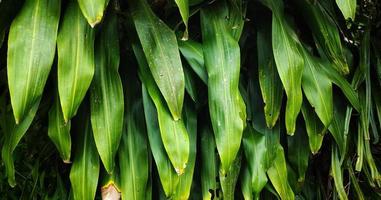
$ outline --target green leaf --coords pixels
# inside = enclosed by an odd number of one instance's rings
[[[241,184],[241,189],[242,195],[244,199],[245,200],[253,200],[254,198],[252,190],[251,183],[252,176],[248,167],[248,165],[243,164],[242,167],[240,178],[239,177]],[[255,199],[258,199],[257,195]]]
[[[70,163],[71,151],[71,137],[70,132],[71,126],[71,122],[69,121],[65,123],[59,100],[58,91],[54,99],[54,102],[49,112],[49,116],[48,135],[55,145],[64,163]]]
[[[208,81],[208,75],[204,64],[204,60],[203,49],[202,44],[199,43],[192,40],[188,40],[186,41],[179,41],[179,48],[181,53],[184,57],[190,66],[193,70],[206,85],[207,85]]]
[[[348,20],[350,18],[353,22],[355,19],[356,11],[356,7],[357,3],[356,0],[336,0],[336,3],[341,11],[345,19]]]
[[[174,120],[165,103],[165,101],[161,95],[159,90],[155,83],[153,78],[149,70],[147,62],[143,55],[143,51],[136,42],[134,39],[132,44],[135,55],[139,64],[139,76],[143,83],[147,89],[150,96],[155,105],[157,112],[157,116],[160,129],[160,133],[163,144],[170,160],[178,175],[183,174],[188,162],[190,149],[189,148],[189,138],[183,119]]]
[[[338,149],[335,144],[332,145],[331,156],[331,168],[332,176],[334,180],[335,188],[339,196],[340,200],[347,200],[348,198],[343,184],[342,169],[341,164],[339,158],[339,154]]]
[[[60,15],[60,0],[50,0],[46,1],[36,0],[27,0],[18,15],[13,21],[10,29],[8,41],[7,67],[9,88],[14,116],[17,124],[22,121],[24,117],[35,103],[41,98],[53,61],[55,53],[55,45],[57,36],[58,26]]]
[[[174,0],[177,5],[177,6],[179,9],[183,22],[185,26],[185,30],[183,35],[182,40],[188,40],[188,27],[189,9],[189,4],[188,0]]]
[[[103,17],[104,13],[105,10],[108,4],[109,0],[78,0],[78,3],[82,12],[84,16],[87,20],[90,26],[93,27],[99,23],[100,23]]]
[[[288,148],[287,155],[289,161],[292,167],[296,170],[297,176],[297,180],[298,184],[302,185],[305,179],[309,158],[309,149],[307,135],[303,126],[298,126],[296,130],[297,130],[296,134],[293,136],[288,136],[287,139],[287,144]]]
[[[218,166],[219,168],[218,158],[216,152],[216,145],[212,130],[208,125],[204,125],[201,129],[201,143],[200,147],[201,153],[201,181],[202,195],[204,200],[211,200],[213,197],[220,196],[220,185],[218,180],[217,182],[218,172]]]
[[[295,199],[294,193],[293,192],[288,182],[287,175],[287,169],[286,162],[283,149],[281,145],[277,145],[277,147],[275,150],[276,156],[274,160],[272,165],[267,172],[269,178],[272,184],[282,200],[291,200]]]
[[[129,0],[130,10],[136,29],[139,38],[150,70],[154,79],[164,98],[175,121],[181,118],[183,104],[185,83],[181,60],[175,33],[162,21],[156,16],[150,8],[146,0]]]
[[[8,178],[8,182],[11,187],[13,187],[16,185],[15,174],[15,170],[13,158],[13,153],[21,139],[25,134],[30,126],[37,112],[40,102],[41,98],[36,101],[36,102],[25,116],[24,119],[17,124],[16,123],[10,113],[9,113],[7,118],[1,120],[6,121],[6,129],[3,128],[3,130],[6,134],[4,138],[4,141],[1,152],[3,163],[4,161],[5,169]]]
[[[346,60],[340,37],[340,33],[334,21],[329,14],[321,4],[321,2],[315,2],[308,0],[293,0],[296,4],[298,9],[302,14],[303,18],[310,29],[313,36],[316,44],[318,48],[322,50],[324,56],[332,63],[336,70],[343,74],[349,74],[349,69]]]
[[[235,192],[237,180],[239,176],[240,172],[242,155],[238,154],[236,158],[232,164],[231,168],[227,172],[225,175],[221,169],[219,178],[220,176],[221,187],[223,194],[223,199],[226,200],[234,200],[235,198]]]
[[[76,118],[75,125],[75,133],[77,133],[77,139],[75,145],[75,151],[73,163],[71,168],[69,178],[70,176],[71,187],[73,191],[74,200],[94,199],[95,197],[98,182],[100,167],[100,163],[99,158],[95,144],[91,127],[90,116],[88,116],[89,111],[84,103],[81,111],[81,115]]]
[[[317,154],[320,148],[321,148],[325,133],[329,127],[325,127],[323,123],[322,123],[313,109],[308,103],[304,102],[302,106],[302,112],[308,137],[310,149],[313,155]]]
[[[68,5],[60,28],[57,41],[58,57],[58,85],[60,100],[65,121],[66,122],[72,118],[76,113],[91,83],[94,73],[94,30],[88,25],[79,8],[76,2],[70,1]]]
[[[270,23],[261,23],[259,26],[257,36],[258,61],[259,81],[263,99],[265,105],[264,107],[264,111],[267,127],[271,128],[274,127],[278,119],[282,103],[283,89],[276,67],[271,46],[271,35],[267,33],[270,32],[271,28]]]
[[[316,58],[312,56],[305,50],[303,50],[304,60],[304,69],[302,79],[302,87],[305,95],[316,113],[325,126],[328,127],[332,121],[333,115],[333,108],[332,85],[331,80],[327,77],[325,73],[320,70],[325,67],[321,61]]]
[[[191,189],[194,173],[196,160],[197,146],[197,114],[195,110],[195,106],[191,104],[191,103],[188,99],[188,101],[189,102],[185,101],[184,112],[184,120],[189,134],[190,144],[190,150],[189,159],[186,170],[185,171],[180,177],[179,175],[179,182],[177,186],[177,190],[174,199],[189,199],[189,197],[191,193]]]
[[[301,108],[303,98],[302,94],[301,85],[304,65],[303,56],[299,49],[301,45],[296,34],[287,21],[282,9],[283,9],[283,5],[281,1],[271,2],[273,12],[272,25],[272,44],[274,57],[278,73],[286,93],[287,97],[287,101],[285,113],[285,121],[287,133],[291,135],[295,132],[296,120]]]
[[[143,105],[142,98],[133,96],[136,94],[130,93],[126,97],[127,102],[129,102],[126,108],[126,114],[125,116],[123,134],[119,150],[119,162],[121,178],[121,183],[122,199],[132,199],[136,200],[145,199],[149,197],[147,193],[149,174],[150,169],[149,162],[148,144],[146,132],[144,115],[142,115]],[[138,84],[131,84],[132,86],[136,86],[139,88]],[[153,152],[156,149],[152,149]]]
[[[342,105],[342,101],[340,101],[340,98],[335,98],[334,107],[334,115],[331,125],[329,126],[329,130],[335,141],[338,146],[339,151],[341,156],[344,157],[345,153],[346,153],[347,143],[347,135],[344,134],[345,114],[345,105]]]
[[[242,135],[246,120],[246,108],[239,90],[240,58],[240,51],[238,43],[233,37],[227,27],[224,20],[227,15],[227,6],[225,2],[219,2],[211,5],[207,8],[201,9],[201,26],[202,32],[205,63],[208,75],[208,99],[210,116],[216,140],[217,147],[220,157],[222,166],[220,168],[223,174],[227,173],[232,165],[235,159],[240,147]]]
[[[170,197],[174,195],[179,181],[179,177],[174,170],[166,152],[162,141],[160,137],[160,131],[159,124],[157,116],[157,112],[155,106],[150,97],[147,90],[143,84],[142,94],[143,92],[143,101],[145,117],[150,148],[155,162],[161,184],[164,191],[166,197]]]
[[[357,94],[353,87],[349,84],[347,80],[336,71],[329,63],[324,63],[325,67],[321,67],[320,69],[325,72],[325,73],[330,80],[341,89],[341,90],[352,105],[357,111],[360,111],[360,105]]]
[[[95,54],[95,74],[91,85],[90,92],[91,118],[91,122],[95,141],[99,154],[104,166],[108,173],[112,173],[115,163],[115,156],[117,152],[122,133],[124,106],[123,88],[120,76],[118,72],[120,58],[119,53],[118,22],[115,13],[110,13],[105,18],[105,20],[101,27],[101,31],[98,38],[96,39]]]

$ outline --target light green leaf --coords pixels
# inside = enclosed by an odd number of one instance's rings
[[[105,18],[105,20],[101,27],[101,31],[96,40],[95,51],[95,74],[91,85],[90,92],[91,118],[91,122],[95,141],[100,157],[105,168],[108,173],[112,173],[115,163],[115,156],[117,152],[122,133],[124,106],[123,88],[120,76],[118,72],[120,59],[119,52],[118,23],[115,13],[110,12]]]
[[[60,0],[27,0],[19,13],[12,23],[10,29],[8,41],[7,68],[9,89],[14,116],[17,124],[22,121],[24,117],[35,103],[41,98],[44,88],[46,82],[51,69],[55,53],[55,49],[60,13]]]
[[[327,76],[321,69],[325,67],[321,61],[314,57],[310,55],[307,51],[303,49],[304,61],[304,69],[302,79],[302,87],[305,95],[316,113],[325,126],[325,128],[329,126],[332,120],[333,116],[333,108],[332,85],[331,80]]]
[[[288,182],[287,175],[287,169],[286,162],[283,149],[281,145],[277,145],[277,147],[275,151],[276,152],[276,156],[273,162],[272,168],[271,166],[267,172],[267,173],[272,184],[282,200],[291,200],[295,199],[294,193],[293,192]]]
[[[146,0],[129,0],[130,9],[137,33],[141,43],[148,65],[153,77],[165,100],[175,121],[181,119],[183,103],[185,83],[181,60],[175,33],[162,21],[156,16],[150,8]]]
[[[313,109],[308,103],[304,102],[302,106],[302,112],[308,137],[310,149],[313,155],[317,154],[320,148],[321,148],[325,133],[329,127],[325,127],[323,123],[322,123]]]
[[[78,3],[82,12],[84,16],[87,20],[90,26],[93,27],[99,23],[100,23],[103,17],[104,13],[105,10],[108,4],[109,0],[78,0]]]
[[[142,87],[144,111],[145,115],[149,143],[151,150],[157,169],[160,181],[166,197],[170,197],[174,195],[179,181],[179,177],[174,170],[165,150],[163,143],[160,137],[160,132],[159,123],[157,117],[157,112],[155,106],[150,97],[147,90],[144,85]]]
[[[143,54],[140,44],[136,43],[136,40],[133,40],[132,46],[136,57],[139,64],[139,76],[146,88],[151,98],[155,105],[157,112],[157,116],[160,129],[161,138],[166,151],[171,162],[176,171],[179,175],[183,174],[188,162],[190,149],[189,148],[189,138],[183,119],[174,120],[169,111],[164,99],[161,95],[159,90],[155,83],[153,78],[149,70],[147,62]]]
[[[71,1],[68,5],[59,32],[57,41],[58,57],[58,85],[60,100],[65,121],[66,122],[72,118],[76,113],[91,83],[94,73],[94,31],[87,23],[75,1]]]
[[[220,157],[222,166],[220,167],[222,174],[227,173],[235,160],[241,144],[242,133],[246,123],[246,108],[239,90],[240,58],[240,50],[237,42],[233,37],[227,27],[224,19],[227,14],[227,6],[226,2],[219,2],[211,5],[207,8],[201,9],[201,24],[205,63],[208,75],[208,99],[210,116],[216,140],[217,147]]]
[[[188,27],[189,9],[189,4],[188,0],[173,0],[176,2],[177,6],[179,9],[183,22],[185,26],[185,30],[183,35],[182,40],[188,40]]]
[[[336,0],[336,3],[341,11],[345,19],[348,20],[350,18],[353,22],[355,19],[356,11],[356,7],[357,3],[356,0]]]

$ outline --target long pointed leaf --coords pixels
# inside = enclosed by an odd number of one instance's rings
[[[85,108],[86,104],[81,111],[81,115],[77,118],[75,129],[76,134],[77,132],[77,140],[75,146],[75,151],[73,163],[70,172],[70,176],[71,187],[73,191],[74,200],[94,199],[95,197],[98,182],[100,167],[100,163],[99,158],[95,144],[91,127],[90,116],[88,116],[88,109]]]
[[[91,115],[91,122],[93,130],[95,142],[101,159],[107,172],[111,173],[114,167],[115,159],[122,133],[122,126],[124,107],[123,89],[121,79],[118,72],[120,56],[119,55],[119,45],[117,21],[115,13],[109,13],[101,27],[102,29],[99,36],[96,41],[95,54],[95,72],[90,91]]]
[[[87,23],[75,1],[70,1],[67,7],[65,15],[60,28],[57,41],[58,57],[58,85],[60,100],[65,121],[66,122],[72,118],[76,113],[91,83],[94,73],[94,31]]]
[[[60,0],[50,0],[46,1],[38,0],[27,0],[19,13],[12,23],[9,34],[8,42],[7,67],[9,88],[14,116],[17,123],[21,122],[23,118],[42,95],[53,61],[55,53],[55,46],[57,35],[60,12]]]
[[[164,98],[174,119],[178,121],[181,117],[183,104],[185,83],[181,60],[175,33],[162,21],[156,16],[150,8],[146,0],[129,0],[130,10],[136,29],[139,38],[150,70],[154,79]]]
[[[70,162],[71,152],[71,137],[70,132],[71,126],[71,122],[69,121],[65,123],[59,100],[58,92],[56,96],[54,99],[54,103],[49,112],[49,116],[48,135],[55,145],[59,152],[61,157],[65,163],[69,163]]]
[[[219,2],[210,6],[206,9],[201,9],[201,22],[203,41],[205,63],[208,75],[208,99],[210,115],[216,140],[217,148],[220,156],[222,167],[221,165],[222,174],[227,173],[235,159],[241,144],[242,133],[245,125],[246,117],[246,108],[238,88],[239,84],[240,60],[240,50],[237,42],[233,37],[227,27],[224,19],[227,14],[227,6],[226,2]]]

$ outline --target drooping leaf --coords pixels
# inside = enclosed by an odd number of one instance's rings
[[[283,9],[284,6],[282,1],[278,0],[274,1],[267,0],[263,0],[266,5],[271,8],[273,13],[272,22],[272,45],[274,57],[278,73],[286,93],[287,99],[285,121],[287,133],[291,135],[295,132],[296,120],[301,108],[303,99],[301,87],[302,77],[304,64],[303,55],[299,49],[301,45],[295,32],[287,21]]]
[[[316,58],[312,56],[305,50],[303,50],[304,60],[304,69],[302,79],[302,85],[303,91],[314,110],[318,116],[325,126],[325,128],[329,126],[332,120],[333,116],[333,108],[332,85],[331,80],[327,77],[325,73],[320,70],[325,67],[321,62],[321,61]]]
[[[191,103],[191,102],[186,100],[185,102],[184,111],[184,120],[189,134],[190,146],[190,150],[189,159],[186,170],[185,171],[180,177],[179,175],[179,182],[177,186],[176,197],[175,195],[174,199],[188,199],[191,194],[191,189],[194,173],[196,160],[197,146],[197,114],[195,108]]]
[[[348,20],[349,18],[353,20],[355,20],[356,10],[357,1],[355,0],[336,0],[336,3],[341,11],[345,19]]]
[[[133,40],[132,46],[139,65],[139,76],[142,81],[147,89],[150,96],[155,105],[157,112],[157,116],[160,129],[160,133],[163,144],[170,160],[177,173],[180,175],[183,174],[188,162],[190,149],[189,142],[189,137],[183,120],[179,118],[178,120],[174,120],[170,113],[165,101],[156,85],[152,76],[149,70],[147,62],[143,54],[143,52],[136,40]]]
[[[283,92],[283,88],[277,70],[272,50],[271,39],[271,35],[267,33],[271,31],[270,23],[260,23],[259,28],[257,35],[258,62],[259,78],[260,87],[262,94],[263,100],[265,105],[264,108],[264,112],[266,120],[267,127],[271,128],[274,127],[278,119],[282,103]]]
[[[54,103],[50,109],[49,114],[48,135],[55,145],[64,163],[70,163],[71,153],[71,137],[70,132],[71,126],[71,122],[69,121],[65,123],[59,100],[58,91],[57,94],[54,99]]]
[[[306,23],[311,30],[311,32],[315,40],[317,46],[321,49],[324,54],[322,56],[326,56],[330,62],[333,63],[333,67],[338,71],[343,74],[349,74],[349,68],[344,54],[344,50],[341,43],[339,30],[336,25],[334,21],[326,10],[321,4],[320,2],[315,2],[307,0],[293,0],[296,4],[298,9],[306,21]]]
[[[335,144],[332,144],[333,148],[331,154],[331,165],[332,175],[334,180],[335,188],[339,196],[340,200],[347,200],[348,198],[344,188],[343,182],[342,171],[341,165],[339,157],[339,153],[338,149]]]
[[[220,157],[222,166],[220,168],[223,174],[228,172],[237,155],[241,142],[242,134],[245,124],[246,118],[245,105],[239,91],[240,51],[237,41],[233,37],[227,27],[224,19],[227,14],[227,6],[226,2],[219,2],[201,10],[201,24],[203,43],[205,64],[208,75],[208,99],[210,116],[216,140],[217,147]]]
[[[277,145],[277,148],[275,149],[276,155],[272,165],[267,172],[267,173],[272,184],[277,192],[281,198],[282,199],[287,200],[291,200],[295,199],[295,196],[288,182],[287,175],[287,169],[286,162],[283,149],[281,145]]]
[[[53,61],[55,53],[55,45],[57,36],[58,26],[60,15],[60,0],[51,0],[47,1],[35,0],[27,0],[17,16],[13,21],[10,29],[8,41],[7,68],[9,89],[14,116],[17,124],[22,121],[24,117],[35,103],[41,98]]]
[[[329,63],[325,63],[325,67],[321,67],[320,70],[324,71],[325,73],[333,83],[339,87],[346,97],[353,107],[358,111],[360,111],[360,105],[357,94],[353,87],[349,84],[347,80],[336,71]]]
[[[100,167],[100,163],[99,158],[95,144],[91,127],[90,116],[88,116],[89,111],[84,103],[81,111],[81,115],[76,119],[74,132],[77,134],[77,139],[75,145],[75,151],[73,163],[71,167],[70,174],[70,178],[71,186],[73,193],[74,200],[94,199],[95,197],[98,182]]]
[[[149,142],[151,150],[157,169],[160,181],[166,197],[170,197],[175,194],[177,185],[178,185],[179,179],[176,173],[173,168],[171,163],[167,155],[162,141],[160,137],[160,131],[157,112],[155,106],[150,97],[146,88],[143,86],[142,92],[143,94],[143,101],[145,117]]]
[[[68,5],[59,31],[57,40],[58,58],[58,86],[61,105],[65,121],[66,122],[72,118],[76,114],[80,104],[84,98],[87,91],[91,83],[94,73],[94,31],[87,23],[75,1],[70,1]]]
[[[297,130],[296,134],[293,136],[288,136],[287,139],[288,150],[287,155],[288,155],[288,159],[291,165],[296,172],[297,176],[296,175],[297,180],[296,180],[298,185],[302,185],[305,179],[307,169],[309,160],[309,148],[308,143],[307,134],[303,126],[298,126],[296,130]]]
[[[203,200],[211,200],[212,198],[220,195],[220,188],[219,181],[217,181],[218,173],[218,165],[219,167],[218,158],[216,152],[216,145],[212,130],[209,126],[204,125],[204,126],[201,130],[201,148],[200,146],[201,152],[201,180],[202,192]]]
[[[192,40],[189,40],[185,41],[179,41],[179,47],[180,51],[189,64],[193,70],[206,85],[208,82],[208,75],[204,64],[204,60],[203,49],[202,44],[196,42]]]
[[[231,168],[227,172],[226,174],[221,173],[223,171],[221,170],[220,170],[220,174],[219,179],[220,177],[220,182],[224,200],[234,200],[235,198],[235,192],[237,180],[239,176],[240,172],[242,155],[238,154],[236,158],[232,164]]]
[[[81,10],[84,16],[88,22],[91,27],[96,27],[94,26],[101,22],[102,18],[103,18],[104,12],[108,4],[109,0],[78,0],[78,3]]]
[[[90,92],[91,118],[91,122],[94,135],[94,139],[101,159],[104,166],[108,173],[112,173],[115,163],[115,156],[117,152],[122,133],[124,106],[123,88],[120,76],[118,72],[120,56],[119,55],[119,43],[117,21],[118,23],[115,13],[110,12],[105,18],[105,20],[101,27],[101,31],[96,41],[95,50],[95,74],[91,85]]]
[[[253,193],[251,185],[251,182],[252,176],[247,165],[242,165],[241,174],[239,180],[240,178],[242,195],[244,199],[245,200],[250,200],[254,199]],[[256,198],[257,200],[257,197]]]
[[[174,120],[179,120],[181,116],[183,104],[185,83],[183,70],[175,34],[167,25],[156,16],[150,8],[146,0],[128,0],[132,17],[140,41],[151,73],[167,104]]]
[[[302,106],[302,112],[308,137],[310,149],[313,155],[314,154],[318,153],[318,152],[320,148],[321,148],[325,133],[329,127],[325,127],[323,123],[320,120],[317,115],[313,110],[313,109],[308,103],[304,102]]]
[[[31,124],[37,112],[40,103],[41,97],[32,107],[22,121],[21,121],[17,125],[14,119],[11,115],[11,113],[8,113],[8,117],[2,120],[7,123],[4,131],[5,133],[4,141],[1,152],[3,161],[5,166],[5,170],[8,178],[8,182],[11,187],[14,187],[16,184],[15,174],[15,170],[13,158],[13,153],[18,144],[27,131]]]
[[[125,116],[123,134],[119,151],[119,162],[121,178],[121,183],[122,199],[132,199],[134,200],[145,199],[149,197],[147,193],[149,173],[149,163],[148,144],[146,132],[144,115],[142,115],[143,105],[142,99],[134,97],[137,94],[131,93],[125,97],[128,103]],[[130,84],[135,86],[138,84]],[[140,90],[136,89],[134,90],[138,91]]]

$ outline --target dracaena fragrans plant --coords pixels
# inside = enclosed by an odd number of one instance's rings
[[[71,199],[80,200],[101,199],[222,199],[226,200],[241,199],[381,199],[381,147],[379,139],[381,127],[381,4],[375,0],[98,0],[0,0],[0,199]]]

